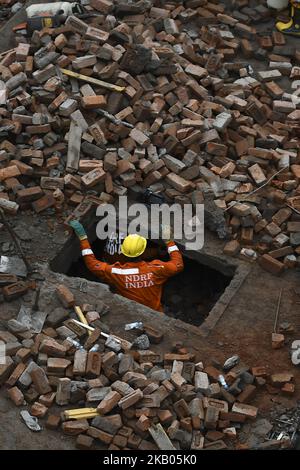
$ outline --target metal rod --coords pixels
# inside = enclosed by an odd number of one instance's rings
[[[32,272],[32,268],[24,254],[20,245],[14,232],[12,228],[7,221],[5,217],[3,209],[0,208],[0,216],[2,221],[4,225],[8,231],[17,249],[25,264],[28,271],[28,272]]]
[[[279,294],[279,298],[278,299],[276,312],[274,326],[274,333],[276,333],[277,325],[279,314],[281,300],[283,288],[282,287]]]
[[[224,212],[228,211],[235,203],[240,203],[244,201],[245,199],[245,201],[251,196],[262,189],[270,183],[278,174],[287,169],[287,167],[284,167],[278,171],[268,179],[265,183],[248,194],[247,193],[244,197],[237,201],[233,201],[233,204],[232,204],[224,210]]]
[[[292,210],[297,214],[300,215],[300,211],[299,211],[292,206],[286,203],[286,206],[290,208]]]
[[[133,128],[135,127],[131,124],[127,122],[120,119],[118,119],[113,115],[104,110],[100,109],[96,110],[96,113],[108,119],[115,124],[118,125],[122,124],[123,125],[129,128]]]

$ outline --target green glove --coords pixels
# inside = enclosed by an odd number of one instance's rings
[[[79,239],[82,240],[86,238],[87,238],[87,236],[84,228],[81,223],[77,220],[73,220],[68,224],[72,227],[76,234]]]

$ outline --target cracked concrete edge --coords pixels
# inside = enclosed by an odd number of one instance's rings
[[[215,305],[210,312],[206,320],[202,324],[199,328],[199,332],[203,337],[207,337],[215,327],[227,308],[234,297],[246,279],[251,270],[251,266],[247,265],[242,265],[237,268],[237,270],[232,280],[223,293]]]

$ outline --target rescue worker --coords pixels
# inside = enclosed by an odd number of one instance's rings
[[[170,260],[166,262],[155,260],[148,262],[142,261],[140,257],[145,251],[147,244],[147,240],[142,236],[135,234],[128,235],[124,240],[121,246],[122,254],[129,260],[125,263],[117,262],[113,264],[109,264],[96,259],[92,251],[84,228],[80,222],[75,220],[70,222],[70,226],[72,227],[80,241],[83,259],[88,269],[95,275],[109,284],[115,287],[118,294],[161,312],[163,311],[161,301],[163,284],[167,281],[167,279],[183,270],[183,258],[176,244],[170,240],[171,230],[167,225],[163,229],[163,237],[166,241],[166,243]]]
[[[276,28],[282,33],[296,36],[300,36],[300,0],[266,0],[269,7],[278,10],[276,11],[281,11],[289,6],[290,10],[289,15],[290,18],[288,22],[280,21],[276,22]]]

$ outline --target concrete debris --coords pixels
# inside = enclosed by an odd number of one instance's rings
[[[269,376],[263,366],[250,368],[244,365],[232,365],[237,362],[236,355],[229,359],[231,368],[223,373],[226,387],[219,383],[223,371],[221,364],[208,365],[194,362],[195,358],[181,343],[176,346],[176,352],[160,354],[151,351],[147,335],[138,336],[134,350],[128,342],[128,349],[121,353],[111,348],[111,343],[94,328],[93,341],[86,330],[74,335],[72,341],[62,329],[67,328],[64,314],[58,313],[54,326],[44,328],[42,333],[32,333],[29,340],[24,341],[24,331],[6,332],[1,330],[0,337],[5,344],[7,357],[4,365],[0,365],[0,383],[6,386],[8,397],[17,406],[27,405],[33,420],[37,418],[46,420],[46,428],[53,429],[61,428],[64,433],[75,436],[79,435],[98,439],[109,449],[166,449],[233,448],[238,445],[239,432],[243,430],[242,425],[254,422],[260,409],[250,404],[263,377],[267,387],[277,387],[278,393],[290,394],[294,392],[293,374],[287,371],[277,373]],[[55,418],[51,411],[52,406],[62,407],[63,421]],[[93,352],[77,347],[88,342],[98,350]],[[86,304],[79,308],[85,311],[92,307]],[[253,440],[253,445],[261,444],[261,438]],[[27,419],[29,425],[35,426],[35,421]],[[23,309],[25,318],[29,322],[25,313],[31,309]],[[108,335],[108,339],[115,340],[114,335]],[[86,445],[95,445],[88,440]],[[97,318],[93,324],[97,326]]]
[[[22,305],[16,320],[19,324],[24,326],[24,328],[28,330],[32,330],[35,333],[40,333],[42,329],[48,313],[36,311],[34,313],[31,308],[26,307]]]
[[[0,273],[14,275],[22,278],[26,278],[27,274],[27,269],[24,262],[21,258],[13,256],[14,257],[1,256],[0,259]]]
[[[295,220],[293,209],[300,209],[298,191],[300,174],[297,156],[299,152],[299,93],[285,93],[279,85],[282,75],[297,87],[299,51],[284,46],[284,37],[279,33],[259,35],[254,24],[268,17],[269,10],[261,3],[254,9],[247,7],[248,1],[228,12],[225,5],[217,5],[206,0],[185,2],[182,6],[172,2],[167,8],[157,7],[154,1],[133,3],[115,1],[90,2],[87,10],[102,13],[84,20],[71,16],[61,26],[35,31],[30,38],[24,29],[17,32],[17,46],[1,55],[1,109],[0,182],[4,188],[0,193],[0,205],[8,214],[30,209],[38,213],[51,209],[68,219],[83,217],[93,204],[113,201],[118,195],[155,188],[154,193],[163,197],[169,203],[205,203],[206,225],[224,239],[233,239],[238,243],[232,251],[226,248],[226,253],[237,257],[242,249],[252,249],[262,258],[261,267],[275,274],[298,265],[299,228],[289,224]],[[271,254],[277,247],[278,237],[287,236],[291,252],[276,257]],[[251,57],[267,60],[269,67],[256,73],[248,64]],[[285,219],[278,220],[276,212],[289,210]],[[190,21],[197,21],[197,31],[190,26]],[[243,58],[236,57],[239,49]]]
[[[288,443],[292,443],[292,446],[297,446],[297,442],[299,438],[300,409],[299,405],[295,408],[286,409],[285,413],[280,412],[279,410],[275,410],[272,414],[272,422],[273,426],[269,432],[267,438],[270,440],[276,440],[282,442],[283,446],[286,442],[288,448]]]
[[[15,30],[16,46],[0,55],[0,208],[11,217],[27,211],[49,215],[67,227],[71,219],[83,220],[96,205],[115,202],[120,195],[135,197],[149,190],[154,197],[169,204],[204,204],[206,227],[225,241],[224,254],[258,262],[262,268],[276,276],[299,265],[300,245],[300,165],[299,161],[300,141],[300,48],[287,46],[283,35],[278,32],[259,34],[256,23],[272,15],[261,0],[254,8],[249,0],[219,3],[207,0],[159,1],[85,0],[84,4],[93,15],[84,20],[71,15],[65,23],[28,34],[24,25]],[[108,334],[99,318],[107,312],[106,306],[82,306],[90,331],[68,317],[75,304],[74,294],[65,285],[56,285],[55,294],[61,305],[48,313],[22,306],[18,316],[7,321],[8,331],[0,331],[0,338],[5,344],[5,362],[0,364],[0,383],[15,406],[28,406],[20,415],[28,428],[34,431],[41,430],[37,418],[45,421],[45,427],[76,437],[77,449],[91,449],[98,440],[108,449],[183,450],[243,448],[239,441],[244,426],[255,423],[254,437],[248,446],[262,449],[281,447],[282,443],[267,420],[257,419],[260,410],[252,401],[264,386],[273,395],[293,396],[295,389],[294,373],[279,370],[270,375],[265,366],[241,367],[236,354],[220,364],[201,362],[182,345],[166,354],[150,350],[150,343],[159,344],[164,334],[150,325],[126,325],[125,330],[136,329],[144,333],[131,343]],[[0,275],[0,300],[11,301],[26,294],[36,285],[19,280],[28,274],[20,258],[10,257],[11,243],[1,242]],[[21,6],[14,0],[1,1],[0,20]],[[17,227],[17,236],[24,244],[32,239],[31,227]],[[299,340],[291,346],[291,363],[300,364]],[[274,350],[284,345],[284,327],[273,339]],[[248,63],[251,58],[262,61],[258,73]],[[80,292],[88,292],[87,281],[78,280]],[[193,229],[200,221],[194,216],[187,224]],[[283,80],[289,84],[287,92],[281,88]],[[180,303],[179,293],[171,302]]]
[[[235,355],[226,360],[223,366],[223,370],[227,371],[231,369],[238,364],[240,360],[239,356]]]
[[[133,343],[133,347],[137,349],[144,350],[148,350],[150,346],[150,342],[148,336],[145,334],[142,335],[134,339]]]
[[[127,324],[126,324],[124,328],[126,332],[127,331],[134,329],[141,329],[142,331],[143,327],[143,323],[141,322],[135,322]]]

